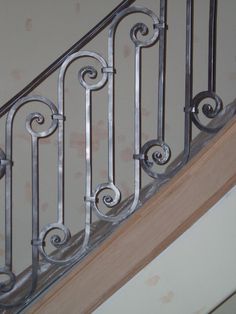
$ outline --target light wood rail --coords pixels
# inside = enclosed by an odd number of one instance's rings
[[[96,249],[53,286],[40,298],[28,308],[27,313],[55,314],[74,313],[90,313],[129,280],[148,263],[157,256],[193,224],[227,192],[236,182],[236,119],[233,119],[224,129],[220,131],[208,145],[202,150],[168,183],[140,209],[128,219],[108,238]]]

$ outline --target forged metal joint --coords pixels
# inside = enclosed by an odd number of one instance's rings
[[[6,165],[10,165],[8,164],[12,165],[13,164],[12,161],[6,159],[6,157],[4,152],[0,147],[0,180],[5,174]]]
[[[53,120],[61,120],[65,121],[66,119],[64,115],[58,114],[53,114],[52,117]]]
[[[84,200],[85,202],[94,203],[96,199],[95,196],[84,196]]]
[[[45,242],[40,239],[32,239],[31,241],[31,245],[34,246],[45,246]]]
[[[116,74],[116,69],[113,67],[103,67],[102,69],[102,73],[112,73]]]
[[[144,154],[140,153],[142,154],[135,154],[133,155],[133,159],[138,160],[144,160],[146,158]]]
[[[153,28],[154,30],[157,29],[166,29],[167,30],[168,29],[168,25],[164,22],[160,22],[160,23],[153,24]]]

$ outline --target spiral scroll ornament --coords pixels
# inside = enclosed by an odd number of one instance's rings
[[[6,157],[4,152],[0,147],[0,179],[4,176],[5,172],[5,168],[6,169],[3,161],[7,160],[6,159]]]
[[[151,38],[145,39],[145,38],[149,33],[149,29],[147,25],[143,23],[136,23],[132,28],[130,32],[130,37],[133,42],[134,42],[135,46],[140,47],[146,47],[150,46],[155,43],[158,38],[159,34],[159,30],[158,28],[154,29],[154,32]]]
[[[57,126],[57,121],[56,119],[52,119],[51,125],[46,130],[42,131],[38,131],[34,130],[32,126],[34,121],[38,124],[40,125],[44,124],[45,120],[44,116],[40,113],[36,112],[29,114],[26,119],[26,128],[29,133],[34,137],[41,138],[46,137],[52,134],[56,130]],[[56,109],[52,112],[56,113]]]
[[[202,112],[205,117],[209,119],[212,119],[216,117],[221,112],[223,108],[223,104],[222,100],[215,92],[209,91],[203,91],[196,95],[193,99],[192,104],[192,108],[191,112],[192,120],[197,127],[202,131],[204,131],[210,133],[215,133],[219,131],[223,126],[214,127],[210,127],[206,126],[200,121],[199,114],[199,109],[202,103],[209,99],[213,100],[214,104],[214,106],[210,104],[204,103],[202,106]]]
[[[115,216],[110,216],[103,213],[98,206],[99,200],[100,199],[99,194],[103,191],[107,191],[107,194],[102,197],[102,201],[105,206],[109,208],[112,208],[120,203],[121,197],[121,193],[119,189],[112,183],[102,183],[104,184],[99,184],[96,188],[93,195],[94,195],[94,203],[93,205],[96,213],[99,218],[104,220],[111,221],[116,221],[118,218]]]
[[[101,88],[104,83],[102,85],[98,83],[96,84],[90,84],[87,82],[86,81],[86,77],[87,75],[89,79],[92,80],[96,79],[98,75],[98,71],[92,66],[86,66],[88,67],[84,67],[79,70],[79,75],[78,75],[80,83],[85,89],[94,90]]]
[[[133,6],[124,10],[119,14],[117,16],[114,20],[110,28],[109,33],[109,37],[112,43],[113,42],[114,42],[115,33],[118,25],[124,18],[125,17],[131,14],[140,13],[144,14],[148,16],[152,19],[153,25],[153,33],[150,37],[146,38],[147,35],[149,35],[150,31],[147,25],[143,23],[138,23],[133,26],[130,31],[130,36],[136,47],[147,47],[152,45],[158,40],[161,27],[165,27],[160,22],[160,21],[153,11],[141,6]]]
[[[65,264],[61,261],[59,261],[54,258],[50,257],[46,250],[45,251],[47,241],[47,237],[51,232],[55,234],[50,236],[50,242],[56,249],[64,247],[67,244],[71,237],[71,235],[69,229],[62,224],[60,223],[53,223],[45,226],[42,229],[39,236],[39,250],[42,256],[44,256],[49,262],[54,263],[61,263]],[[64,235],[62,236],[53,232],[58,231]]]
[[[16,103],[9,112],[7,119],[7,133],[10,139],[11,137],[12,129],[12,125],[16,112],[24,105],[31,102],[37,102],[42,103],[48,106],[51,112],[51,116],[52,120],[51,124],[46,130],[42,131],[37,131],[33,129],[32,125],[34,121],[38,124],[42,125],[43,124],[45,120],[44,116],[40,113],[37,112],[31,113],[26,117],[26,127],[27,131],[31,134],[32,137],[46,137],[50,135],[56,130],[58,123],[57,119],[52,118],[58,113],[58,112],[57,108],[52,101],[45,97],[44,97],[36,95],[32,96],[27,96],[22,98],[17,102]]]
[[[21,97],[12,107],[8,113],[6,120],[6,156],[1,151],[0,158],[7,164],[11,164],[12,158],[13,124],[16,114],[21,107],[28,103],[37,102],[46,105],[50,111],[50,117],[52,121],[50,125],[46,130],[38,131],[34,129],[35,123],[40,125],[44,124],[45,119],[43,114],[36,112],[30,113],[26,118],[26,128],[32,137],[32,141],[33,143],[37,142],[37,138],[44,137],[51,135],[56,129],[58,124],[58,120],[53,118],[58,114],[57,107],[47,98],[37,95],[32,96]],[[12,261],[12,225],[11,221],[12,209],[12,192],[11,188],[12,182],[12,168],[8,167],[6,170],[6,212],[9,214],[6,214],[6,251],[5,253],[6,263],[4,267],[0,268],[0,277],[6,279],[0,282],[0,291],[4,293],[10,292],[12,290],[16,287],[16,276],[11,269]],[[21,299],[7,304],[0,303],[0,307],[9,308],[20,305],[27,301],[35,290],[37,282],[37,250],[35,246],[37,239],[31,242],[33,243],[32,251],[32,267],[31,271],[32,275],[32,281],[29,289]],[[32,205],[33,226],[32,231],[32,236],[37,234],[37,228],[34,226],[38,224],[37,215],[34,217],[36,206]]]
[[[78,76],[80,83],[85,89],[93,91],[94,90],[98,90],[102,88],[105,84],[107,81],[107,74],[103,69],[107,68],[107,63],[103,57],[97,53],[96,52],[88,51],[80,51],[78,52],[73,54],[65,60],[61,67],[61,69],[59,75],[58,94],[59,108],[62,108],[64,88],[63,87],[64,85],[65,75],[68,68],[74,61],[80,58],[84,58],[86,57],[91,58],[96,60],[100,63],[102,71],[101,69],[100,71],[102,74],[101,78],[96,82],[92,85],[91,82],[87,82],[85,78],[90,78],[88,79],[92,80],[96,79],[98,75],[98,70],[93,67],[95,66],[91,66],[89,65],[84,67],[79,70]]]
[[[142,148],[141,149],[141,156],[140,161],[141,159],[141,165],[144,171],[150,176],[154,178],[158,178],[159,174],[154,170],[153,171],[153,167],[155,164],[161,166],[167,164],[171,156],[171,151],[169,146],[164,142],[157,140],[153,139],[155,140],[151,140],[144,144]],[[149,153],[152,148],[154,148],[155,147],[159,148],[151,154],[151,158],[149,157]]]

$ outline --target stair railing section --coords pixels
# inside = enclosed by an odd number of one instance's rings
[[[35,112],[29,113],[26,119],[26,129],[31,136],[32,200],[32,237],[31,246],[32,253],[31,286],[22,299],[16,298],[12,302],[0,304],[1,308],[6,309],[30,302],[37,285],[38,278],[39,258],[43,258],[50,263],[60,266],[71,265],[88,253],[88,244],[90,239],[92,219],[92,211],[101,220],[116,224],[127,218],[138,207],[141,184],[141,170],[145,171],[148,175],[157,180],[163,180],[176,172],[188,161],[191,141],[191,127],[193,122],[199,129],[208,132],[216,132],[219,128],[211,128],[204,126],[199,117],[200,104],[209,98],[215,102],[215,107],[206,103],[202,107],[203,114],[209,118],[215,117],[222,109],[222,101],[215,90],[216,34],[216,14],[217,0],[210,0],[208,89],[193,97],[192,93],[193,25],[193,0],[186,0],[186,71],[184,116],[185,114],[184,151],[183,158],[170,173],[160,173],[154,170],[154,165],[161,166],[167,164],[170,158],[171,149],[165,141],[164,131],[165,127],[165,84],[167,13],[167,0],[160,0],[160,13],[159,17],[152,11],[144,7],[131,5],[134,1],[125,0],[100,23],[27,86],[0,109],[1,116],[7,113],[5,124],[5,151],[0,149],[0,169],[1,179],[5,178],[5,265],[0,268],[0,275],[5,276],[6,280],[0,283],[1,296],[12,291],[17,284],[17,278],[13,271],[12,264],[12,197],[13,189],[12,174],[14,170],[14,160],[12,152],[14,119],[19,109],[28,103],[36,101],[49,108],[51,115],[51,123],[45,131],[37,131],[34,127],[35,123],[44,124],[44,117],[41,113]],[[98,74],[98,70],[93,66],[87,66],[80,69],[79,74],[79,81],[84,90],[86,124],[85,137],[86,152],[85,157],[86,170],[84,203],[86,216],[85,222],[83,243],[74,255],[66,259],[58,259],[46,251],[46,239],[49,233],[59,230],[64,234],[62,238],[55,233],[50,239],[51,244],[57,249],[63,248],[68,242],[71,237],[71,232],[65,224],[64,187],[65,168],[64,164],[65,146],[64,134],[65,120],[64,88],[66,71],[76,60],[81,58],[95,59],[100,65],[101,77],[98,82],[92,83]],[[134,197],[130,206],[116,215],[107,214],[101,211],[98,204],[102,192],[107,192],[100,201],[110,210],[121,202],[122,198],[121,192],[115,182],[114,143],[115,130],[114,109],[114,77],[116,72],[115,55],[115,45],[116,31],[119,24],[125,17],[135,13],[144,14],[151,19],[153,29],[149,30],[147,25],[143,23],[137,23],[130,29],[130,37],[135,48],[134,73],[135,82],[134,95],[134,147],[133,152],[134,174]],[[39,161],[40,139],[50,137],[53,133],[57,133],[57,179],[57,220],[39,229]],[[157,118],[155,122],[157,127],[157,137],[149,140],[145,143],[141,143],[141,62],[144,49],[159,43],[159,72],[158,81]],[[92,157],[92,94],[108,85],[108,111],[107,115],[108,131],[108,174],[107,181],[100,184],[93,190]],[[29,95],[35,88],[59,67],[59,73],[57,90],[58,99],[56,104],[46,97]],[[109,27],[108,38],[108,59],[95,52],[80,49],[107,26]],[[149,156],[154,147],[155,151]]]

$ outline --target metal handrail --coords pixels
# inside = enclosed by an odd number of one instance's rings
[[[49,76],[57,70],[70,55],[76,52],[82,48],[101,32],[103,29],[109,25],[116,15],[126,8],[132,4],[137,0],[124,0],[116,7],[94,27],[78,41],[59,57],[43,71],[34,79],[19,92],[2,106],[0,108],[0,117],[4,116],[12,107],[19,99],[27,95],[32,91]]]

